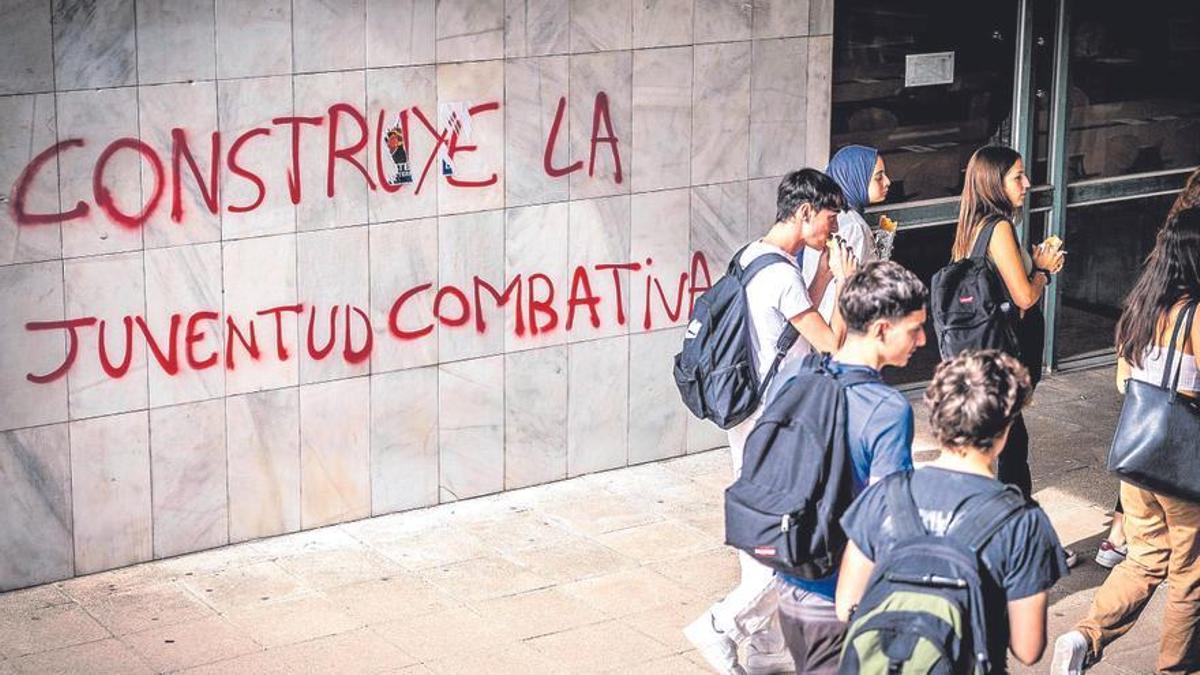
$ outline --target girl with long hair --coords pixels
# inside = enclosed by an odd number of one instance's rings
[[[1095,559],[1098,565],[1108,568],[1112,568],[1123,560],[1127,554],[1126,538],[1123,527],[1124,521],[1123,507],[1119,497],[1112,518],[1109,532],[1105,540],[1100,543]],[[1190,174],[1183,188],[1168,211],[1167,220],[1184,210],[1200,206],[1200,168]],[[1117,389],[1124,394],[1124,383],[1129,375],[1128,368],[1122,369],[1120,361],[1117,373]]]
[[[1055,244],[1047,241],[1033,248],[1032,257],[1020,247],[1013,222],[1017,211],[1023,204],[1030,185],[1020,153],[1004,146],[985,146],[975,152],[967,165],[955,238],[951,253],[952,260],[957,261],[969,256],[978,237],[985,232],[989,238],[986,253],[1003,281],[1014,308],[1011,315],[1020,350],[1019,357],[1035,384],[1041,378],[1044,320],[1037,305],[1051,279],[1063,266],[1064,254]],[[1018,415],[1013,422],[1005,452],[999,457],[998,480],[1017,486],[1026,497],[1030,496],[1032,485],[1028,463],[1029,435],[1022,416]]]
[[[1052,673],[1080,673],[1085,665],[1101,657],[1104,647],[1131,629],[1159,584],[1168,581],[1168,594],[1156,667],[1157,672],[1200,672],[1200,504],[1156,493],[1122,482],[1119,490],[1125,513],[1124,528],[1129,544],[1127,558],[1115,567],[1094,596],[1087,618],[1057,640]],[[1128,296],[1116,330],[1119,381],[1123,390],[1127,378],[1157,384],[1161,382],[1172,332],[1181,314],[1200,299],[1200,208],[1189,208],[1174,213],[1160,231],[1141,276]],[[1200,322],[1193,324],[1190,334],[1179,335],[1174,346],[1183,358],[1171,369],[1179,368],[1179,394],[1200,399]]]

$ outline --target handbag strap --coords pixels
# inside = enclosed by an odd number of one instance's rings
[[[1183,344],[1180,346],[1185,348],[1190,337],[1198,302],[1194,300],[1188,303],[1180,312],[1176,320],[1169,343],[1167,359],[1164,368],[1162,387],[1172,392],[1172,396],[1176,394],[1181,375],[1183,362],[1186,354],[1178,352],[1179,360],[1177,365],[1175,359],[1177,353],[1176,344],[1182,327],[1183,329]],[[1172,366],[1176,366],[1173,373]]]

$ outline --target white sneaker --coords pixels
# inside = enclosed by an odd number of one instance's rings
[[[781,651],[773,652],[760,651],[752,642],[747,646],[745,672],[749,675],[776,675],[796,672],[796,666],[791,654],[785,646]]]
[[[746,675],[745,671],[737,662],[737,644],[723,632],[715,627],[715,620],[710,610],[706,612],[682,630],[685,636],[697,651],[714,670],[722,675]]]
[[[1127,556],[1128,549],[1126,545],[1118,547],[1114,545],[1108,540],[1104,540],[1100,544],[1095,557],[1095,562],[1099,565],[1106,568],[1111,569],[1122,562]]]
[[[1080,631],[1071,631],[1060,636],[1055,643],[1052,665],[1050,671],[1051,675],[1082,675],[1084,666],[1089,649],[1088,641]]]

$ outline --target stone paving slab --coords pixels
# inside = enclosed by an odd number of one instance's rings
[[[241,544],[0,595],[0,673],[407,673],[704,673],[704,664],[680,633],[683,626],[731,587],[737,577],[736,557],[722,543],[721,493],[731,479],[727,450],[717,450],[468,501]],[[1078,550],[1085,562],[1051,591],[1051,640],[1083,615],[1105,572],[1089,560],[1105,530],[1117,483],[1104,472],[1103,462],[1119,408],[1110,369],[1056,376],[1044,382],[1026,418],[1034,441],[1031,455],[1036,494],[1064,541]],[[1141,623],[1090,673],[1152,672],[1163,604],[1162,592],[1151,602]],[[918,408],[918,459],[928,460],[937,452]],[[1019,673],[1046,672],[1047,660],[1033,668],[1014,668]]]

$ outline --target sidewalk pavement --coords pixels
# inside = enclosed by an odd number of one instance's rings
[[[242,544],[0,595],[0,673],[367,673],[705,673],[702,661],[683,637],[680,629],[733,586],[738,573],[734,554],[722,544],[722,491],[731,480],[728,453],[722,449],[478,499]],[[1103,461],[1120,406],[1109,369],[1053,377],[1043,383],[1026,418],[1031,432],[1035,492],[1065,542],[1075,547],[1084,563],[1052,590],[1051,644],[1041,665],[1016,672],[1046,672],[1054,638],[1081,617],[1105,572],[1090,560],[1104,532],[1117,484],[1104,472]],[[1131,673],[1152,671],[1163,599],[1156,596],[1138,628],[1115,645],[1093,673]],[[931,459],[929,436],[919,428],[918,461]]]

